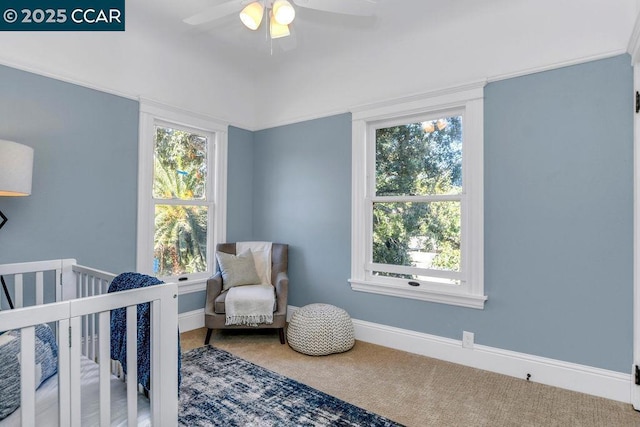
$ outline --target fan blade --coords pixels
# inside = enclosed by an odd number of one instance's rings
[[[292,0],[296,5],[300,7],[335,13],[359,16],[370,16],[374,15],[376,6],[376,0]]]
[[[192,25],[200,25],[206,23],[225,17],[234,13],[240,12],[242,2],[238,0],[232,0],[207,9],[190,17],[184,19],[183,22]]]

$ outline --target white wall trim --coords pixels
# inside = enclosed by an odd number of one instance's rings
[[[207,262],[208,272],[189,274],[188,278],[205,282],[214,269],[213,249],[217,243],[226,241],[226,222],[228,134],[228,123],[209,116],[178,108],[140,97],[139,108],[138,173],[138,199],[136,259],[136,270],[148,274],[152,274],[153,258],[154,207],[157,202],[152,198],[153,176],[153,153],[154,127],[156,123],[172,126],[182,126],[188,131],[203,132],[209,140],[210,145],[207,151],[207,168],[211,172],[207,179],[206,198],[201,205],[209,208],[209,218],[213,225],[207,229],[207,241],[210,246],[211,253]],[[195,288],[179,281],[179,287],[188,287],[189,291],[181,292],[194,292]]]
[[[543,66],[525,69],[511,73],[491,76],[487,77],[487,82],[493,82],[536,73],[616,56],[629,52],[634,58],[640,50],[640,23],[637,21],[627,50],[616,50],[590,56],[576,58]],[[16,69],[69,83],[110,94],[134,100],[139,100],[139,94],[121,92],[100,84],[95,84],[76,78],[65,76],[59,73],[50,72],[42,68],[26,65],[13,61],[1,60],[0,64]],[[255,123],[230,121],[229,125],[251,131],[257,131],[331,116],[349,112],[353,108],[339,108],[304,114],[275,121],[262,122],[258,119]],[[418,94],[408,94],[413,97]]]
[[[206,289],[206,285],[207,279],[193,279],[195,280],[190,280],[182,282],[178,282],[178,289],[179,295],[187,294],[196,292],[205,291]]]
[[[524,379],[531,373],[531,381],[619,401],[630,404],[631,375],[548,358],[475,344],[472,349],[462,347],[462,341],[387,326],[353,319],[356,339],[446,361]]]
[[[484,118],[483,103],[485,81],[481,80],[462,86],[446,88],[440,90],[363,106],[354,109],[352,116],[352,138],[351,273],[349,281],[353,290],[435,302],[482,309],[487,298],[484,292],[484,220],[483,173]],[[372,231],[373,204],[378,201],[373,178],[375,171],[375,132],[377,128],[425,120],[428,116],[439,117],[445,114],[464,116],[464,135],[462,162],[463,189],[459,198],[461,213],[461,245],[462,261],[457,278],[452,271],[441,277],[460,280],[460,285],[452,286],[425,280],[416,280],[420,287],[412,286],[405,280],[374,275],[371,242],[373,238]],[[406,273],[419,275],[417,271]],[[425,272],[424,276],[429,276],[431,272]]]
[[[370,103],[354,105],[345,110],[341,109],[325,110],[321,111],[275,121],[261,123],[260,120],[253,126],[243,128],[250,131],[258,131],[298,123],[305,121],[318,119],[349,112],[358,111],[369,106],[378,104],[383,105],[394,100],[401,99],[405,99],[424,96],[424,92],[420,92],[382,100],[372,100]],[[488,76],[483,82],[490,83],[552,70],[618,56],[629,52],[623,49],[604,52],[596,55],[575,58],[542,66],[528,68],[508,73]],[[478,81],[454,86],[456,88],[477,84]],[[434,93],[442,91],[447,91],[448,88],[435,89],[426,93]],[[640,41],[638,49],[640,50]]]
[[[527,374],[531,374],[530,381],[627,403],[631,402],[631,375],[623,373],[502,349],[476,344],[471,348],[463,348],[461,340],[452,339],[379,324],[361,320],[353,319],[356,340],[358,340],[475,368],[485,370],[526,380]],[[298,307],[288,306],[288,320]]]
[[[635,365],[640,366],[640,323],[640,151],[639,147],[640,141],[640,115],[635,112],[633,120],[634,124],[633,129],[634,140],[633,145],[634,149],[633,154],[634,159],[633,176],[634,199],[633,200],[634,237],[633,242],[633,353],[632,377],[635,374]],[[633,384],[631,387],[631,402],[636,410],[640,410],[640,386]],[[634,63],[634,92],[640,90],[640,63]],[[637,24],[636,29],[640,28]]]
[[[139,96],[126,93],[115,90],[102,85],[90,83],[86,81],[71,77],[68,77],[58,73],[53,73],[38,67],[28,66],[13,61],[1,60],[0,64],[12,68],[34,74],[72,84],[86,88],[121,97],[137,101]]]
[[[627,52],[631,55],[632,61],[631,61],[634,65],[638,62],[639,58],[640,50],[640,15],[637,15],[634,27],[628,43]]]
[[[564,61],[554,63],[544,66],[534,67],[517,71],[514,72],[491,76],[486,79],[488,83],[524,76],[571,66],[578,65],[594,61],[606,59],[625,54],[628,51],[620,49],[620,50],[609,51],[594,55],[576,58]]]
[[[351,109],[353,115],[352,120],[363,120],[370,121],[408,115],[421,112],[432,109],[445,109],[451,106],[455,107],[470,100],[478,99],[482,99],[484,95],[483,89],[486,84],[486,80],[482,80],[463,85],[444,88],[432,91],[415,94],[374,103],[357,106]]]
[[[1,60],[0,65],[6,66],[12,68],[26,72],[61,81],[67,83],[90,89],[95,90],[108,94],[136,101],[143,101],[149,103],[156,103],[159,105],[167,105],[156,101],[151,100],[147,98],[141,98],[140,94],[124,92],[99,84],[92,83],[73,77],[64,76],[63,74],[51,72],[39,67],[36,67],[20,64],[14,61]],[[254,124],[245,122],[227,121],[227,125],[253,131],[256,130]],[[193,112],[195,115],[200,113]],[[220,119],[215,120],[222,121]]]
[[[180,313],[178,317],[179,321],[179,328],[181,333],[201,328],[205,326],[204,315],[204,308],[183,313]]]
[[[488,298],[484,295],[476,295],[465,293],[461,293],[445,292],[437,290],[432,290],[428,288],[415,288],[401,287],[397,285],[379,282],[371,282],[363,280],[358,280],[350,279],[351,289],[355,291],[371,293],[402,298],[407,298],[446,304],[477,309],[483,309],[485,303]]]
[[[139,98],[140,108],[140,112],[149,114],[155,118],[183,125],[183,126],[199,128],[208,132],[227,132],[228,124],[226,121],[210,116],[193,111],[179,108],[143,97]]]

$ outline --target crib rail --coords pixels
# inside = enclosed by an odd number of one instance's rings
[[[25,306],[29,295],[36,295],[29,305],[40,305],[48,303],[106,294],[109,286],[116,275],[107,272],[77,264],[76,259],[61,259],[0,265],[0,274],[9,281],[9,286],[13,291],[13,304],[17,309]],[[82,317],[82,354],[91,360],[98,361],[98,352],[97,315],[93,313]],[[121,376],[118,363],[113,363],[112,372]],[[2,291],[0,295],[0,301],[7,298]],[[45,301],[45,293],[51,295],[50,299]],[[54,291],[44,292],[51,289]]]
[[[111,281],[115,278],[114,274],[75,264],[71,266],[72,276],[68,276],[68,279],[63,279],[63,283],[65,283],[63,295],[64,299],[81,298],[105,294],[107,293]],[[82,317],[82,354],[86,357],[97,362],[99,360],[98,353],[98,321],[96,313],[90,313]],[[122,374],[118,362],[113,362],[111,368],[112,372],[120,376]],[[69,286],[66,280],[72,280],[76,287]]]
[[[135,319],[136,305],[147,302],[151,302],[151,318],[150,325],[153,339],[151,349],[151,419],[154,426],[172,426],[176,424],[177,412],[177,284],[169,284],[108,294],[0,312],[0,323],[5,329],[21,329],[21,417],[23,426],[35,426],[35,326],[40,323],[58,322],[59,326],[59,426],[80,426],[82,401],[81,390],[81,345],[82,317],[91,314],[98,315],[101,332],[99,340],[100,390],[100,425],[110,425],[110,360],[108,356],[110,350],[109,317],[112,309],[127,307],[128,318]],[[137,371],[137,323],[127,323],[128,361],[130,365],[127,392],[129,419],[129,425],[137,425],[137,379],[135,375]],[[175,333],[161,333],[161,331],[175,331]]]
[[[63,275],[73,274],[72,267],[77,261],[73,259],[64,259],[62,260],[39,261],[33,262],[17,263],[0,265],[0,273],[4,278],[8,280],[10,285],[13,289],[13,303],[16,308],[20,308],[25,306],[26,295],[30,289],[25,289],[25,279],[33,280],[33,291],[35,294],[35,300],[31,305],[40,305],[45,303],[44,295],[47,284],[45,281],[45,274],[49,272],[54,273],[49,280],[53,280],[55,287],[51,287],[54,291],[54,296],[52,301],[45,302],[63,301],[63,289],[62,287]],[[3,292],[0,292],[0,302],[7,299]]]
[[[0,330],[21,329],[20,361],[21,369],[21,426],[35,426],[35,326],[42,323],[56,324],[57,328],[58,356],[59,426],[81,426],[81,354],[99,363],[100,426],[110,426],[110,382],[113,365],[110,359],[110,312],[117,308],[127,308],[127,360],[129,374],[127,378],[128,425],[137,425],[137,335],[136,308],[138,304],[149,302],[151,306],[150,326],[151,330],[151,421],[154,426],[175,426],[177,421],[177,284],[169,284],[107,294],[107,289],[114,275],[109,273],[77,265],[73,259],[64,260],[0,265],[0,275],[10,276],[16,301],[21,303],[15,310],[0,311]],[[35,276],[36,304],[24,308],[25,278]],[[47,286],[47,281],[54,281],[56,302],[47,303],[38,297]],[[54,271],[54,277],[45,276],[48,271]]]

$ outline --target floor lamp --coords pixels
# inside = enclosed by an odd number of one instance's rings
[[[13,142],[4,140],[0,140],[0,196],[27,196],[31,194],[32,184],[33,158],[33,148]],[[11,309],[15,308],[10,297],[4,278],[0,276],[2,287]],[[0,229],[4,226],[9,219],[0,211]]]

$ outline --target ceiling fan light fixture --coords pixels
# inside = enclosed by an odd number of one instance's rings
[[[240,14],[240,18],[243,24],[248,28],[252,30],[256,30],[260,25],[262,21],[264,12],[263,5],[259,2],[253,2],[248,5],[242,10]]]
[[[273,15],[277,23],[283,25],[287,25],[294,21],[295,15],[295,10],[289,1],[285,0],[276,0],[273,4]]]
[[[275,39],[285,37],[290,35],[290,33],[288,25],[284,25],[280,24],[276,21],[275,17],[272,12],[270,20],[270,33],[271,39]]]

